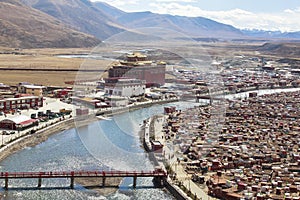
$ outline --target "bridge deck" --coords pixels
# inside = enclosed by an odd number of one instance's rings
[[[165,177],[167,176],[166,172],[162,171],[109,171],[58,171],[54,171],[52,172],[1,172],[0,175],[0,179],[12,179],[33,178],[72,178],[70,177],[77,178],[100,177]]]

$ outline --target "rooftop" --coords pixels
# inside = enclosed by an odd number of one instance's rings
[[[15,123],[16,124],[20,124],[29,120],[31,120],[31,118],[25,115],[18,115],[14,117],[8,117],[2,120],[3,121],[11,121]]]
[[[139,58],[147,58],[147,56],[139,52],[133,52],[135,53],[128,54],[127,57],[130,58],[138,57]]]

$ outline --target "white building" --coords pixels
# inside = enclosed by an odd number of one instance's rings
[[[36,96],[43,96],[43,90],[47,87],[38,85],[33,85],[29,83],[23,82],[22,82],[18,84],[17,88],[19,93],[28,94]]]
[[[106,94],[124,97],[133,97],[140,96],[145,94],[146,84],[147,83],[143,80],[136,79],[122,78],[107,78],[109,79],[105,79],[105,87],[104,89]]]
[[[128,99],[129,98],[117,96],[109,96],[111,97],[107,97],[107,103],[112,107],[122,107],[127,106],[129,102]]]

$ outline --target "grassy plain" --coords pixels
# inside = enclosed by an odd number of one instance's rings
[[[54,72],[34,71],[1,71],[0,76],[0,78],[1,82],[10,85],[15,85],[20,82],[28,82],[36,84],[47,85],[52,85],[59,86],[66,85],[64,81],[70,81],[75,79],[76,75],[77,72]]]
[[[66,58],[58,57],[58,55],[90,54],[92,52],[96,52],[101,51],[105,54],[109,54],[115,50],[111,47],[88,49],[51,49],[47,48],[41,49],[13,49],[0,47],[0,81],[6,84],[13,85],[25,81],[37,84],[66,86],[65,81],[83,80],[81,79],[99,77],[103,76],[103,72],[79,72],[79,78],[76,70],[107,70],[113,61],[105,59],[101,60],[95,60],[80,58]],[[257,41],[259,42],[240,43],[236,42],[232,43],[228,42],[206,43],[192,43],[190,50],[197,58],[220,61],[242,55],[269,58],[275,60],[286,58],[294,65],[300,63],[298,56],[300,52],[300,43],[290,44],[292,43],[265,43],[265,41]],[[163,60],[169,61],[173,59],[184,58],[185,52],[185,45],[179,45],[179,49],[169,47],[163,44],[150,44],[144,49],[166,49],[170,53],[163,56]],[[127,47],[122,45],[119,49],[126,51],[126,49],[143,49],[143,47],[135,46]],[[13,69],[28,69],[30,70],[24,71],[13,70]],[[49,69],[55,71],[41,71],[41,70]],[[1,70],[1,68],[11,69],[12,70]],[[171,78],[170,75],[166,74],[166,78]],[[156,58],[162,57],[158,53]],[[68,71],[58,71],[60,70],[70,70]]]
[[[14,85],[20,82],[28,82],[36,84],[62,86],[64,86],[66,81],[75,81],[77,74],[76,70],[81,69],[98,70],[102,70],[107,69],[111,62],[106,60],[89,60],[88,62],[83,58],[62,58],[57,55],[89,54],[92,49],[27,49],[23,50],[5,49],[0,49],[0,82],[11,85]],[[91,72],[84,72],[84,75],[80,74],[80,76],[84,76],[88,77],[95,76],[95,73]],[[37,71],[32,71],[14,70],[12,69],[31,69]],[[37,69],[46,70],[44,69],[56,70],[58,71],[38,71]],[[1,70],[1,68],[8,68],[13,70]],[[71,70],[69,71],[59,71],[60,70]]]

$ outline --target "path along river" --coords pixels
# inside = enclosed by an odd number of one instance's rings
[[[67,130],[52,136],[45,142],[31,148],[26,148],[19,152],[8,157],[0,163],[0,171],[60,171],[83,170],[98,170],[111,168],[121,170],[152,170],[153,166],[144,152],[141,146],[138,133],[143,120],[155,115],[163,112],[164,105],[154,105],[154,106],[114,116],[111,120],[104,120],[93,122],[87,126]],[[77,199],[137,199],[174,199],[171,194],[162,189],[153,188],[152,178],[138,178],[137,189],[132,189],[132,180],[126,177],[122,183],[120,189],[116,192],[106,197],[100,196],[92,190],[88,190],[77,184],[74,190],[59,187],[69,186],[69,180],[57,179],[43,180],[43,184],[41,189],[37,190],[32,188],[37,185],[37,180],[33,179],[23,180],[10,180],[9,186],[12,188],[7,191],[1,191],[4,195],[4,199],[31,199],[35,200],[40,199]],[[183,110],[197,104],[190,102],[178,102],[166,104],[177,106],[177,108]],[[270,93],[286,90],[267,90],[262,93]],[[236,97],[244,97],[244,94],[240,94]]]

